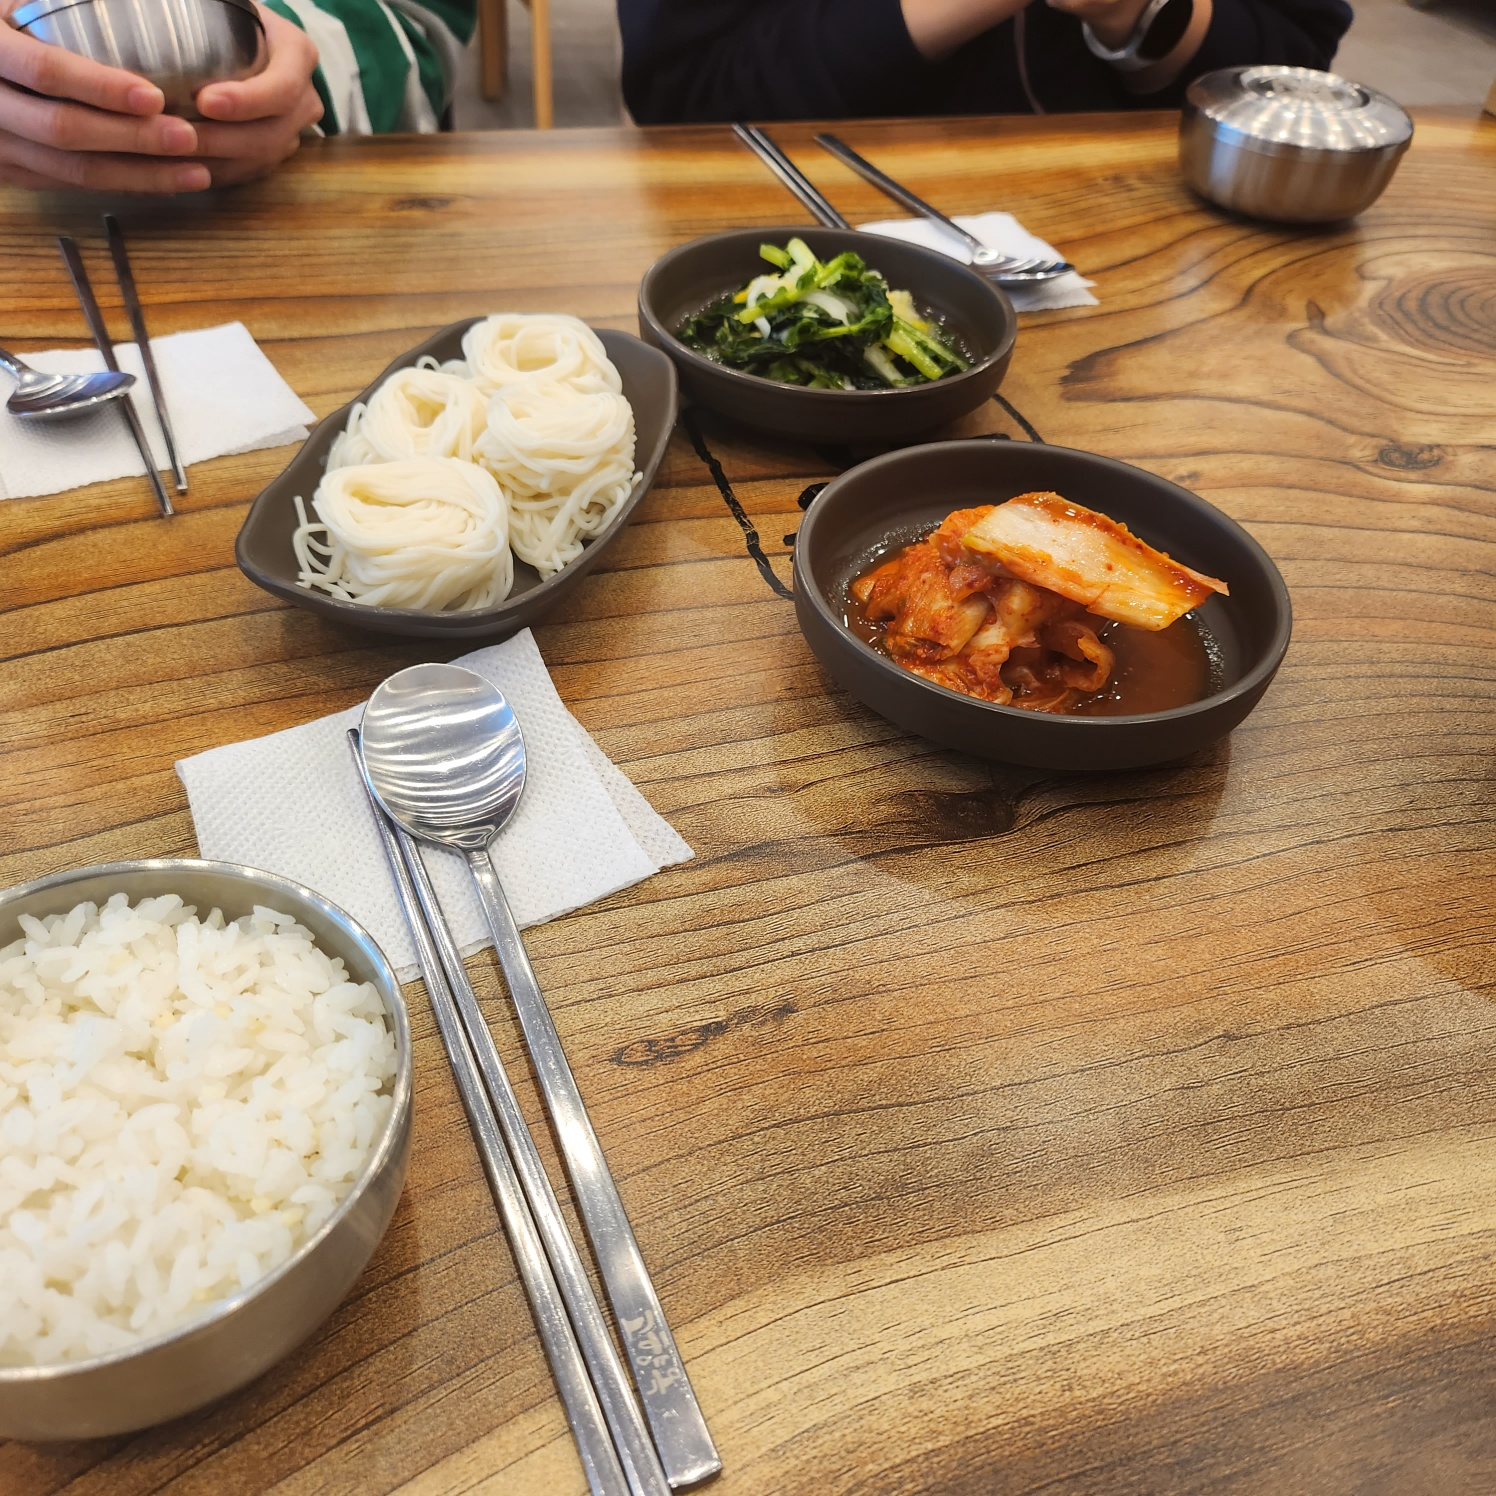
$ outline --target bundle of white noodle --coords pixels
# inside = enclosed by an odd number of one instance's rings
[[[585,323],[567,314],[496,314],[471,327],[461,342],[467,374],[486,395],[524,383],[535,382],[561,384],[585,393],[603,392],[620,393],[623,384],[600,339]],[[454,372],[462,372],[456,365],[447,365]]]
[[[584,539],[600,533],[634,486],[635,435],[632,408],[622,395],[606,391],[583,393],[563,385],[523,382],[497,393],[488,404],[488,427],[475,445],[475,459],[490,471],[511,498],[510,542],[516,554],[545,577],[561,570],[582,553]]]
[[[382,461],[448,457],[470,460],[474,441],[484,428],[486,418],[484,394],[466,379],[428,367],[410,367],[395,371],[382,383],[366,403],[354,405],[346,429],[336,439],[328,456],[327,469]]]
[[[316,519],[309,519],[298,495],[296,502],[301,521],[292,538],[299,566],[299,583],[345,600],[373,606],[429,610],[490,608],[506,598],[513,583],[513,560],[509,546],[509,508],[505,495],[491,474],[472,463],[450,458],[425,458],[339,468],[326,472],[313,497]]]

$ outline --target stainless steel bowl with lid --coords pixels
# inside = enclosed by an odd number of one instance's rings
[[[29,0],[12,14],[11,23],[30,36],[105,65],[135,73],[162,88],[168,112],[190,118],[197,117],[194,101],[199,90],[211,82],[239,81],[259,73],[269,61],[264,28],[252,0]]]
[[[1404,109],[1386,94],[1331,73],[1280,65],[1225,68],[1202,76],[1188,87],[1181,123],[1180,162],[1185,181],[1200,194],[1223,208],[1251,216],[1286,222],[1332,222],[1352,217],[1377,201],[1412,139],[1414,125]]]
[[[387,1229],[403,1187],[410,1146],[413,1079],[410,1027],[397,976],[371,936],[344,912],[300,884],[245,866],[192,859],[162,859],[115,863],[62,872],[0,893],[0,950],[21,936],[20,918],[61,914],[86,901],[100,903],[120,891],[132,900],[174,892],[204,916],[215,907],[230,921],[264,905],[290,915],[310,931],[322,952],[342,960],[351,980],[371,983],[380,995],[395,1042],[396,1066],[389,1114],[372,1141],[360,1174],[333,1214],[276,1269],[233,1295],[204,1305],[202,1314],[169,1331],[105,1355],[42,1365],[0,1365],[0,1438],[31,1440],[80,1439],[129,1432],[182,1415],[235,1390],[259,1376],[312,1333],[348,1293]]]

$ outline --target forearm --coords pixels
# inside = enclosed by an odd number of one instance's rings
[[[1159,92],[1171,86],[1194,60],[1206,37],[1213,14],[1213,0],[1194,0],[1193,14],[1189,24],[1179,41],[1169,53],[1146,69],[1124,76],[1123,85],[1129,92],[1138,95],[1147,95]]]
[[[912,41],[923,57],[930,61],[941,61],[967,42],[1024,9],[1031,0],[901,0],[903,17]]]
[[[1181,103],[1184,87],[1194,78],[1218,68],[1249,63],[1287,64],[1324,70],[1331,65],[1339,39],[1351,21],[1351,9],[1345,0],[1195,0],[1192,23],[1174,51],[1154,67],[1125,78],[1125,86],[1147,105]]]
[[[1319,69],[1330,67],[1339,40],[1350,24],[1353,12],[1345,0],[1299,0],[1291,5],[1279,0],[1213,0],[1210,23],[1192,64],[1197,72],[1244,63],[1288,64]]]

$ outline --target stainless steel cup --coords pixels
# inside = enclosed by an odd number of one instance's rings
[[[251,0],[31,0],[13,12],[11,23],[32,37],[100,63],[136,73],[163,89],[168,113],[197,118],[194,100],[199,90],[209,82],[240,81],[261,72],[269,58],[264,28]]]
[[[1266,65],[1222,69],[1202,76],[1189,86],[1181,122],[1180,160],[1183,177],[1198,193],[1222,207],[1254,217],[1287,222],[1328,222],[1350,218],[1377,201],[1412,139],[1413,125],[1406,112],[1387,95],[1334,74],[1289,66]]]

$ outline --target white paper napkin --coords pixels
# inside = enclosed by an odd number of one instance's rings
[[[953,221],[994,251],[1017,257],[1063,258],[1051,245],[1026,230],[1011,213],[993,212],[974,216],[956,216]],[[1095,284],[1075,272],[1031,287],[1003,287],[1018,312],[1100,304],[1088,288]],[[915,218],[873,222],[857,225],[861,230],[917,244],[941,252],[968,264],[971,255],[961,241],[929,219]]]
[[[151,343],[180,457],[185,465],[223,455],[276,446],[304,439],[314,415],[282,378],[242,324],[235,323],[151,339]],[[106,407],[74,418],[42,422],[23,420],[0,411],[0,498],[49,494],[143,472],[140,457],[120,411]],[[161,471],[168,469],[165,446],[136,344],[115,345],[120,368],[138,377],[132,396]],[[26,353],[23,361],[46,373],[92,372],[104,369],[102,355],[93,348]],[[0,370],[0,408],[15,382]]]
[[[416,974],[416,956],[346,735],[364,712],[360,706],[287,731],[214,750],[178,763],[203,857],[242,863],[300,881],[344,909],[372,933],[404,981]],[[519,636],[456,660],[500,687],[515,711],[526,742],[527,780],[518,809],[492,848],[493,861],[521,926],[544,922],[640,881],[663,868],[692,858],[693,852],[565,709],[528,629]],[[423,853],[455,939],[465,955],[491,944],[465,860],[455,852],[424,846]]]

